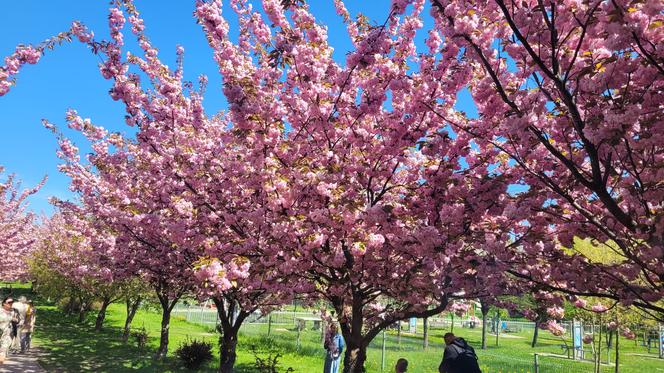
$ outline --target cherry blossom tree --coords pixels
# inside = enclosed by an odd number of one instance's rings
[[[114,232],[106,226],[98,224],[95,216],[86,213],[78,206],[71,203],[55,200],[54,202],[58,208],[58,217],[63,220],[62,223],[50,228],[61,230],[53,233],[57,236],[65,233],[62,252],[58,252],[57,259],[66,265],[53,265],[62,272],[62,274],[71,278],[79,289],[84,289],[87,293],[92,294],[100,302],[100,306],[95,323],[95,330],[100,331],[104,323],[108,306],[130,293],[135,274],[117,266],[113,256],[116,249]],[[74,248],[67,248],[73,244]]]
[[[48,267],[47,271],[57,273],[55,280],[59,283],[64,283],[69,290],[71,296],[77,298],[79,305],[79,317],[82,322],[93,301],[99,300],[100,306],[95,323],[95,330],[101,330],[105,319],[108,306],[122,296],[123,286],[127,280],[124,271],[118,270],[110,259],[110,253],[114,250],[115,238],[109,230],[100,229],[94,225],[94,221],[90,217],[85,215],[75,206],[59,202],[58,212],[53,216],[42,223],[40,238],[36,244],[38,248],[34,256],[40,266],[33,266],[37,278],[44,277],[44,273],[39,273],[38,267]]]
[[[76,147],[68,140],[60,137],[60,155],[65,162],[60,169],[71,177],[72,189],[80,195],[81,202],[99,224],[110,228],[115,236],[115,249],[109,255],[114,265],[126,272],[141,277],[153,287],[162,308],[162,325],[158,357],[164,357],[168,348],[168,335],[171,311],[180,298],[192,288],[195,282],[192,271],[193,263],[198,259],[199,237],[193,233],[190,220],[186,220],[180,212],[187,208],[178,197],[178,189],[173,180],[166,177],[159,171],[175,171],[160,163],[161,159],[139,141],[134,142],[114,134],[104,137],[96,137],[104,130],[87,123],[82,129],[85,134],[96,139],[93,148],[97,152],[89,156],[90,166],[80,163]],[[68,118],[70,127],[75,128],[85,120],[70,112]],[[106,151],[112,145],[118,150],[112,153]]]
[[[247,317],[259,309],[264,314],[277,307],[291,302],[294,294],[306,293],[310,286],[294,277],[278,271],[274,259],[284,248],[282,241],[283,227],[278,223],[281,219],[279,210],[270,205],[271,197],[264,185],[271,181],[274,160],[260,155],[267,149],[267,145],[255,147],[247,142],[247,137],[255,135],[221,124],[215,143],[209,142],[212,126],[208,125],[200,138],[213,145],[216,150],[194,152],[192,159],[181,158],[180,162],[186,162],[188,171],[185,182],[192,187],[191,204],[197,206],[198,227],[206,236],[204,258],[198,263],[195,275],[199,282],[199,293],[201,297],[211,297],[216,306],[220,322],[220,372],[232,372],[235,360],[239,329]]]
[[[31,269],[32,275],[39,283],[38,291],[43,293],[57,295],[57,299],[69,299],[64,311],[71,313],[77,312],[79,322],[84,322],[87,314],[91,309],[96,297],[92,291],[95,281],[94,277],[90,275],[89,256],[80,254],[91,253],[90,238],[84,236],[67,223],[62,215],[57,214],[42,223],[41,229],[43,233],[38,248],[34,253]]]
[[[500,215],[509,198],[504,193],[510,180],[491,170],[498,152],[473,153],[466,133],[448,134],[444,121],[427,106],[456,83],[440,73],[443,62],[431,57],[418,59],[412,37],[422,25],[419,17],[425,3],[416,2],[410,14],[397,2],[384,25],[370,26],[364,19],[352,20],[341,2],[335,2],[356,48],[347,57],[345,66],[333,61],[325,28],[317,24],[305,3],[264,1],[263,7],[267,20],[243,1],[231,2],[244,28],[237,43],[230,40],[221,1],[199,2],[197,13],[215,53],[230,106],[230,119],[234,127],[262,151],[272,169],[263,182],[272,224],[284,232],[275,237],[283,249],[270,258],[282,274],[296,274],[314,286],[314,296],[327,301],[334,310],[348,347],[344,362],[344,372],[362,371],[369,342],[384,328],[407,317],[426,317],[443,311],[452,297],[475,297],[477,276],[502,272],[502,264],[489,254],[497,247],[517,246],[512,237],[525,238],[526,227],[510,227],[520,220],[518,207],[509,218]],[[433,51],[440,42],[433,35],[427,43]],[[455,101],[454,94],[443,100],[451,111]],[[418,64],[419,74],[407,71],[410,63]],[[495,290],[495,281],[481,290]],[[437,74],[438,81],[427,80],[429,74]],[[482,242],[481,249],[473,249],[473,242]]]
[[[0,176],[4,177],[0,182],[0,278],[4,281],[26,280],[27,270],[27,262],[34,247],[36,229],[33,213],[26,211],[27,203],[27,198],[37,192],[45,183],[46,177],[34,188],[22,190],[14,175],[4,176],[4,168],[0,165]]]
[[[546,225],[557,244],[544,243],[515,253],[515,260],[529,265],[511,271],[514,276],[566,293],[607,297],[628,305],[633,304],[661,316],[662,282],[664,278],[664,235],[662,167],[662,136],[664,72],[664,29],[661,16],[664,4],[656,1],[473,1],[430,0],[435,23],[434,32],[445,38],[445,45],[437,51],[445,58],[463,60],[466,68],[455,75],[471,93],[478,111],[478,118],[471,118],[460,113],[453,115],[431,106],[447,118],[455,130],[467,133],[474,138],[481,152],[497,149],[508,158],[512,167],[504,170],[529,190],[520,194],[524,198],[537,194],[544,198],[530,207],[530,225]],[[574,236],[592,239],[606,251],[617,253],[621,259],[612,263],[600,263],[571,249]]]

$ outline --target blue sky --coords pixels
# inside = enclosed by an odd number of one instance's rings
[[[91,118],[94,123],[113,131],[131,134],[134,130],[123,123],[124,112],[122,105],[112,100],[107,94],[110,84],[101,77],[97,69],[98,58],[77,41],[48,52],[37,65],[28,66],[19,73],[17,85],[6,95],[0,99],[0,163],[11,173],[16,173],[26,187],[36,185],[44,175],[48,175],[48,181],[42,190],[30,199],[30,208],[37,213],[51,213],[48,197],[70,198],[74,195],[68,191],[68,178],[57,171],[58,160],[55,154],[57,144],[54,136],[42,127],[40,119],[45,118],[63,127],[65,110],[75,108],[81,116]],[[206,110],[211,114],[226,107],[220,88],[221,79],[202,31],[193,18],[194,0],[184,0],[165,2],[145,0],[134,0],[145,21],[148,35],[160,51],[160,55],[165,62],[174,65],[176,44],[185,47],[185,78],[194,81],[201,72],[209,77],[209,84],[205,99]],[[4,18],[0,26],[0,56],[10,55],[18,43],[37,43],[61,31],[68,29],[73,20],[80,20],[95,32],[97,38],[107,38],[107,1],[73,0],[52,0],[48,1],[13,1],[3,3]],[[335,47],[335,58],[341,62],[352,46],[339,17],[335,13],[332,0],[307,1],[319,21],[328,25],[331,44]],[[368,1],[348,0],[347,6],[352,15],[362,12],[375,22],[383,23],[389,11],[389,0],[372,0]],[[88,152],[85,139],[64,128],[65,132],[81,149],[83,154]],[[237,31],[237,23],[230,18],[231,30]],[[423,40],[425,33],[419,33],[418,39]],[[225,7],[226,15],[231,10]],[[465,109],[472,111],[469,104]]]

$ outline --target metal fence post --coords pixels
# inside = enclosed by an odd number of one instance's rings
[[[271,313],[269,314],[268,315],[268,325],[267,336],[270,337],[272,324],[272,313]]]
[[[300,341],[301,331],[300,324],[298,323],[296,323],[297,327],[297,335],[296,346],[296,350],[299,350],[300,346]]]
[[[535,353],[534,356],[534,373],[539,373],[539,357],[538,353]]]

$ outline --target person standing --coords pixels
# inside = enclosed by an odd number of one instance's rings
[[[325,350],[327,351],[324,368],[324,373],[338,373],[342,354],[345,344],[343,337],[339,334],[337,325],[332,322],[326,334],[324,346]]]
[[[29,350],[31,346],[31,339],[35,324],[36,318],[36,311],[33,304],[30,299],[27,304],[25,319],[21,328],[21,337],[20,341],[21,353],[23,353]]]
[[[20,342],[22,338],[21,331],[27,308],[27,298],[24,296],[20,296],[17,301],[12,304],[12,308],[14,311],[14,317],[12,321],[12,336],[13,340],[11,349],[14,351],[18,351],[20,348]]]
[[[12,343],[11,333],[12,331],[11,323],[14,316],[14,312],[12,308],[13,300],[10,296],[3,299],[1,308],[0,309],[0,364],[4,364],[7,355]]]
[[[443,358],[439,367],[439,373],[481,373],[478,363],[478,359],[473,347],[468,344],[463,338],[458,338],[452,333],[446,333],[444,336],[446,346]]]

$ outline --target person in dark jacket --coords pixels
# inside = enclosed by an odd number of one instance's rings
[[[477,356],[473,348],[462,338],[458,338],[452,333],[445,333],[444,338],[446,345],[443,358],[439,367],[439,373],[481,373],[477,360]]]

